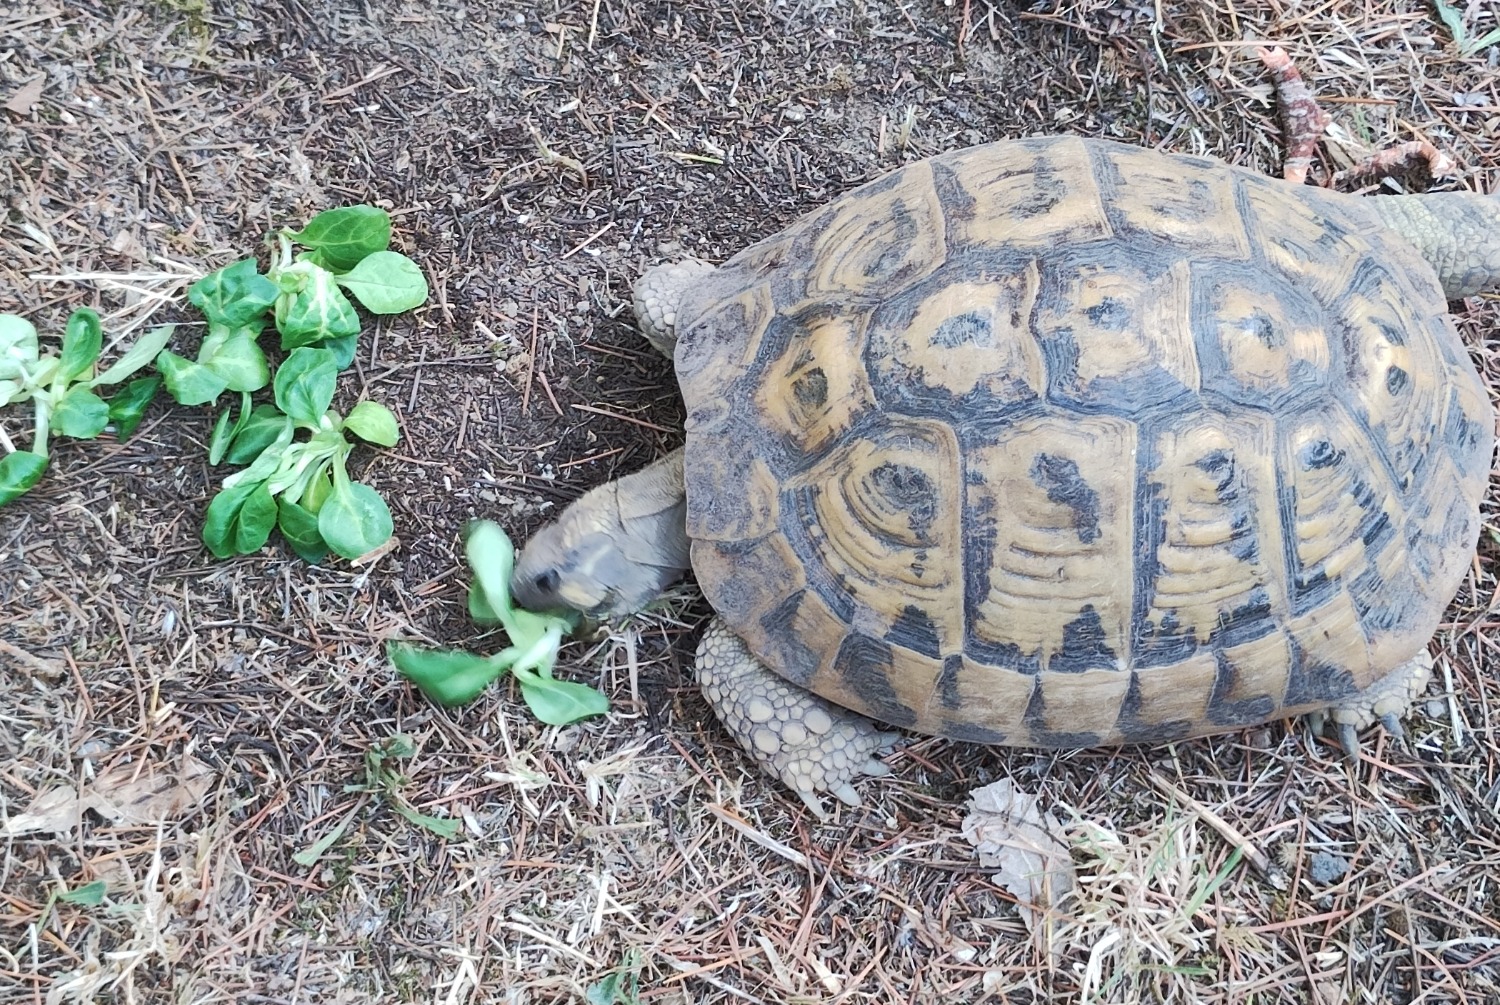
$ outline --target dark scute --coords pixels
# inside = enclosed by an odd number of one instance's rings
[[[1409,630],[1414,620],[1423,614],[1420,605],[1412,603],[1411,598],[1402,590],[1393,589],[1377,569],[1372,567],[1352,579],[1348,585],[1349,595],[1361,622],[1372,636],[1390,633],[1403,633]]]
[[[884,638],[892,647],[905,648],[932,659],[938,658],[939,654],[940,642],[935,624],[925,612],[913,605],[907,605]]]
[[[1048,670],[1054,672],[1081,672],[1091,669],[1114,669],[1118,666],[1116,654],[1107,644],[1105,632],[1099,615],[1093,605],[1086,605],[1081,609],[1079,617],[1064,626],[1062,649],[1048,661]]]
[[[1461,408],[1456,392],[1451,397],[1443,432],[1443,437],[1455,462],[1463,474],[1471,477],[1487,469],[1490,459],[1480,448],[1481,443],[1486,442],[1484,427],[1470,418]]]
[[[1268,313],[1262,310],[1257,309],[1248,320],[1247,328],[1261,343],[1269,348],[1275,348],[1283,345],[1285,340],[1281,333],[1276,330]]]
[[[1192,724],[1186,719],[1154,721],[1142,717],[1143,700],[1138,674],[1132,671],[1129,685],[1116,721],[1116,726],[1126,743],[1153,743],[1168,742],[1183,738],[1192,732]]]
[[[1083,543],[1091,543],[1100,536],[1098,505],[1098,494],[1083,480],[1076,460],[1042,453],[1036,456],[1029,472],[1035,485],[1046,490],[1049,501],[1068,506],[1074,513],[1074,527]]]
[[[1315,566],[1309,569],[1298,569],[1292,576],[1290,601],[1293,615],[1301,615],[1328,603],[1337,589],[1335,583],[1329,579],[1321,566]]]
[[[963,664],[961,656],[954,654],[945,658],[937,683],[937,695],[944,708],[955,709],[961,706],[961,693],[958,686],[958,680]]]
[[[988,347],[994,344],[991,324],[985,317],[973,311],[945,319],[929,339],[929,346],[945,348],[953,348],[965,345]]]
[[[1024,219],[1034,218],[1050,212],[1066,196],[1066,186],[1055,172],[1045,167],[1039,167],[1032,177],[1032,198],[1023,202],[1015,208],[1014,213]]]
[[[1229,611],[1221,612],[1218,625],[1210,638],[1214,644],[1226,648],[1233,648],[1264,637],[1278,630],[1274,619],[1269,596],[1263,587],[1257,586],[1243,604]]]
[[[1391,324],[1387,321],[1377,319],[1373,323],[1382,335],[1391,345],[1400,346],[1406,346],[1406,336],[1404,331],[1399,327]]]
[[[979,639],[970,632],[966,634],[965,649],[968,656],[976,661],[1013,670],[1019,673],[1035,676],[1042,671],[1040,651],[1023,652],[1016,643],[1000,643]],[[972,625],[977,622],[973,616],[966,618],[967,624]]]
[[[1234,480],[1235,470],[1233,458],[1230,452],[1221,449],[1213,451],[1194,462],[1197,468],[1216,480],[1215,487],[1219,498],[1222,502],[1227,490]]]
[[[1278,701],[1277,697],[1264,694],[1235,700],[1228,697],[1236,691],[1240,672],[1221,649],[1215,653],[1217,665],[1214,689],[1208,705],[1207,713],[1210,720],[1217,725],[1228,727],[1247,726],[1264,722],[1273,717]]]
[[[1034,688],[1023,719],[1031,732],[1030,745],[1050,749],[1083,749],[1098,746],[1102,739],[1099,733],[1088,731],[1072,731],[1050,728],[1047,724],[1043,688],[1039,682]]]
[[[1158,626],[1141,616],[1136,623],[1132,651],[1133,662],[1137,668],[1144,669],[1173,665],[1185,660],[1198,649],[1199,643],[1196,634],[1191,628],[1181,625],[1175,614],[1169,611],[1163,616]]]
[[[903,728],[912,725],[916,718],[914,711],[901,702],[890,682],[893,665],[892,648],[884,641],[859,633],[854,633],[846,637],[835,658],[834,667],[850,693],[862,697],[871,717]]]
[[[864,277],[872,279],[895,279],[906,263],[906,257],[917,234],[917,225],[907,207],[899,201],[892,209],[891,214],[895,227],[895,233],[882,250],[864,269]]]
[[[1354,695],[1357,691],[1353,676],[1349,670],[1310,657],[1297,643],[1295,639],[1290,639],[1292,658],[1284,705],[1291,706],[1307,704],[1340,702]]]
[[[908,465],[893,463],[884,463],[872,471],[870,476],[875,489],[896,509],[904,511],[909,515],[911,528],[915,533],[923,535],[929,530],[935,517],[937,505],[935,490],[928,476],[920,470]]]
[[[1330,467],[1341,463],[1344,457],[1344,451],[1334,446],[1331,441],[1324,439],[1305,445],[1301,451],[1300,459],[1305,469],[1311,470]]]
[[[1085,313],[1096,326],[1113,331],[1122,331],[1131,322],[1131,315],[1127,306],[1114,297],[1105,297],[1100,303],[1087,309]]]
[[[1398,395],[1408,387],[1409,381],[1409,376],[1405,370],[1398,366],[1393,365],[1386,372],[1386,386],[1388,393],[1394,396]]]
[[[794,628],[795,614],[807,590],[799,590],[761,618],[760,623],[767,636],[773,651],[776,672],[792,682],[805,686],[810,682],[820,665],[820,656],[805,645]]]
[[[814,368],[798,376],[793,383],[793,394],[799,404],[805,408],[819,408],[826,404],[828,395],[828,385],[825,373],[821,368]]]
[[[941,728],[941,735],[957,741],[991,745],[1005,745],[1008,741],[1008,735],[1001,731],[963,721],[943,720]]]

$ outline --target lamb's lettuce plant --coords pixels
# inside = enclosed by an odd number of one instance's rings
[[[6,452],[0,460],[0,506],[34,488],[46,471],[50,458],[49,441],[54,434],[80,439],[95,439],[113,425],[120,440],[127,439],[136,429],[162,382],[156,375],[129,380],[160,352],[172,335],[171,325],[148,331],[103,372],[97,370],[103,347],[103,330],[97,311],[82,307],[69,315],[59,352],[44,351],[34,324],[19,315],[0,315],[0,407],[29,403],[33,406],[33,433],[28,450],[17,449],[0,427],[0,445]],[[123,384],[108,399],[100,391]]]
[[[586,685],[556,679],[552,672],[563,638],[577,627],[577,617],[535,612],[514,606],[508,585],[514,564],[514,546],[501,527],[489,521],[477,521],[469,526],[465,542],[466,557],[474,577],[469,594],[469,612],[477,623],[503,626],[511,645],[489,656],[454,650],[422,648],[403,642],[389,642],[386,654],[401,675],[411,681],[429,700],[444,706],[459,706],[475,699],[491,683],[509,671],[521,687],[523,698],[537,718],[549,724],[564,725],[607,712],[608,698]]]

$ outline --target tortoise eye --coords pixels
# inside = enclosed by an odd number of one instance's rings
[[[547,594],[555,593],[560,584],[560,575],[554,570],[549,570],[535,577],[533,584],[538,591]]]

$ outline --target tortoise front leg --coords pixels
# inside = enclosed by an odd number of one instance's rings
[[[874,757],[892,746],[899,734],[883,731],[875,721],[836,705],[798,687],[764,667],[733,632],[715,618],[701,640],[697,651],[696,676],[706,698],[725,727],[764,770],[791,787],[819,820],[828,820],[817,793],[828,792],[849,806],[862,804],[851,783],[862,775],[885,775],[889,770]]]
[[[1350,760],[1357,760],[1359,753],[1358,732],[1378,721],[1395,740],[1404,743],[1404,733],[1399,718],[1408,711],[1411,704],[1425,689],[1431,677],[1433,661],[1429,653],[1425,650],[1338,706],[1308,714],[1307,719],[1314,734],[1321,734],[1327,721],[1333,721],[1340,745]]]

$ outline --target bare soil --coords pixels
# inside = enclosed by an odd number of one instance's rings
[[[0,1002],[565,1002],[617,971],[638,975],[640,1002],[1488,1002],[1500,995],[1500,753],[1496,735],[1496,511],[1490,505],[1480,558],[1437,639],[1439,678],[1408,720],[1409,752],[1373,734],[1355,768],[1290,722],[1163,748],[1049,754],[916,739],[889,759],[894,777],[863,785],[864,805],[823,826],[750,765],[707,712],[685,669],[707,609],[686,586],[659,610],[566,650],[563,671],[610,694],[611,716],[564,729],[541,727],[504,685],[463,710],[437,710],[395,677],[381,651],[390,636],[485,647],[465,611],[461,529],[473,517],[498,519],[519,540],[579,493],[676,445],[681,411],[668,366],[635,333],[628,284],[649,263],[687,253],[718,261],[846,189],[921,156],[991,139],[1061,131],[1104,136],[1281,171],[1281,132],[1254,42],[1284,45],[1335,119],[1313,167],[1317,180],[1388,144],[1427,138],[1460,164],[1439,186],[1500,191],[1500,44],[1463,50],[1429,4],[1080,3],[583,0],[532,4],[163,0],[136,4],[21,0],[0,11],[1,306],[55,332],[75,305],[97,306],[113,331],[194,317],[172,299],[191,278],[259,249],[264,235],[334,204],[376,202],[396,218],[396,246],[422,264],[434,288],[428,307],[371,325],[339,403],[374,397],[401,417],[398,448],[356,451],[356,471],[390,500],[401,545],[369,567],[307,566],[279,545],[238,561],[214,561],[197,538],[203,511],[224,472],[205,463],[212,413],[159,404],[128,442],[59,443],[46,481],[0,514],[0,820],[88,807],[62,832],[0,833]],[[1037,948],[1014,902],[959,833],[968,791],[1006,775],[1071,824],[1080,898],[1057,916],[1055,952]],[[431,835],[364,790],[367,753],[400,731],[416,738],[401,795],[420,811],[462,821],[457,839]],[[1481,371],[1496,379],[1497,301],[1454,305]],[[1500,26],[1495,3],[1459,4],[1468,41]],[[48,899],[98,879],[108,886],[98,907]],[[342,834],[307,866],[292,858],[342,825]],[[25,416],[0,415],[5,431],[24,440]]]

